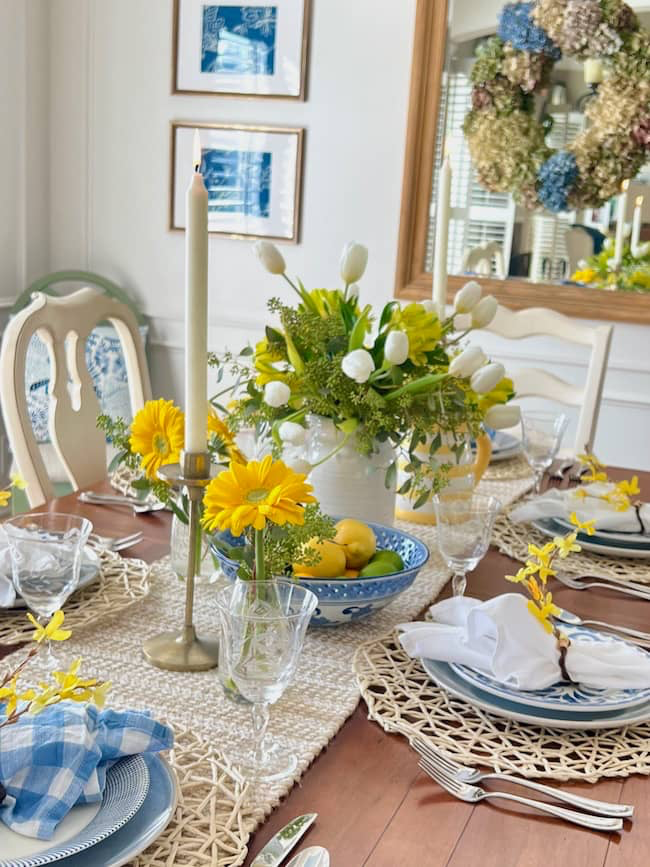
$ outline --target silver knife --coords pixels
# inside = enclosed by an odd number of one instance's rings
[[[303,815],[296,818],[279,831],[264,847],[252,861],[251,867],[278,867],[300,840],[315,821],[318,815],[317,813]]]

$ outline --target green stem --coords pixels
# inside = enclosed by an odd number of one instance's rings
[[[444,373],[439,374],[430,374],[413,381],[390,393],[384,396],[385,401],[390,401],[407,394],[411,394],[423,391],[436,384],[446,378],[450,374]]]
[[[314,464],[311,465],[312,470],[322,464],[328,460],[332,457],[344,447],[352,435],[352,433],[345,433],[343,438],[341,442],[329,453],[324,457]]]
[[[255,567],[255,581],[262,581],[266,580],[265,572],[264,553],[264,531],[255,529],[254,534]]]
[[[302,302],[304,300],[303,296],[300,290],[292,280],[288,277],[286,273],[283,273],[282,275],[286,281],[291,287],[299,296]]]

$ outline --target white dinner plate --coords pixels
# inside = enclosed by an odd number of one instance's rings
[[[97,578],[100,572],[100,558],[96,551],[89,546],[86,546],[83,553],[78,584],[74,592],[84,588],[94,582]],[[28,607],[26,602],[18,594],[12,606],[7,606],[8,609],[24,609]]]
[[[135,815],[144,802],[150,787],[149,767],[142,756],[136,755],[121,759],[107,770],[104,795],[100,805],[85,805],[73,808],[58,826],[52,839],[48,841],[39,840],[18,834],[0,822],[0,867],[38,867],[56,862],[78,853],[90,864],[88,850],[118,831]]]
[[[624,545],[606,540],[602,541],[580,534],[580,544],[583,549],[594,553],[621,558],[650,559],[650,547],[644,548]],[[531,522],[531,525],[547,536],[552,537],[564,534],[564,528],[551,518],[542,518]]]
[[[595,532],[591,537],[586,533],[578,532],[578,537],[580,541],[600,541],[607,544],[621,545],[625,547],[631,547],[640,549],[646,547],[650,548],[650,535],[643,533],[614,531],[596,528]],[[553,519],[558,526],[564,529],[565,532],[573,532],[576,528],[567,519],[557,517]]]
[[[458,676],[447,663],[422,658],[422,666],[436,684],[450,694],[465,701],[471,705],[492,714],[510,720],[539,725],[550,728],[573,730],[592,730],[620,728],[650,721],[650,700],[638,707],[601,713],[587,714],[553,711],[507,701],[473,686]]]
[[[516,704],[565,712],[593,714],[605,711],[636,707],[650,701],[650,687],[643,689],[630,688],[596,689],[565,681],[560,681],[544,689],[530,690],[521,690],[503,683],[488,674],[464,665],[449,663],[455,673],[472,685],[486,692]],[[571,626],[563,624],[562,629],[570,639],[580,640],[581,644],[627,644],[618,637],[579,626]],[[640,661],[645,652],[638,648]]]

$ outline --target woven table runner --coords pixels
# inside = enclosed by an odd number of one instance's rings
[[[295,753],[299,762],[294,777],[274,784],[248,787],[236,769],[251,744],[250,707],[230,701],[223,693],[216,672],[184,673],[162,671],[147,664],[142,657],[142,643],[148,638],[166,630],[180,628],[183,620],[184,586],[169,568],[168,558],[152,565],[148,577],[150,592],[137,606],[121,611],[103,608],[95,619],[75,626],[71,606],[70,623],[75,627],[72,638],[60,648],[63,665],[82,655],[84,671],[113,683],[109,701],[112,707],[146,709],[173,726],[177,742],[170,759],[179,779],[180,799],[173,822],[151,847],[132,863],[131,867],[234,867],[244,862],[249,835],[279,803],[357,707],[360,691],[350,661],[360,644],[378,639],[398,623],[416,618],[435,599],[451,575],[437,553],[435,528],[410,524],[397,525],[420,538],[429,548],[432,556],[411,587],[386,608],[348,626],[309,629],[295,679],[282,698],[272,708],[270,730],[282,748]],[[195,622],[199,635],[207,637],[218,633],[218,618],[213,598],[223,584],[220,580],[196,585]],[[530,482],[482,482],[481,491],[497,495],[503,502],[512,502],[526,490]],[[37,661],[29,670],[34,681],[44,674]]]
[[[562,561],[562,572],[572,575],[583,576],[606,577],[610,575],[620,578],[626,578],[632,581],[650,584],[650,561],[630,558],[615,558],[593,553],[583,550]],[[495,523],[491,542],[503,553],[521,562],[525,562],[528,556],[527,546],[530,542],[541,546],[550,539],[527,523],[516,524],[509,520],[510,508],[507,508]]]
[[[510,480],[529,479],[532,483],[533,475],[530,466],[523,456],[520,454],[505,460],[492,462],[485,471],[483,479],[487,481],[500,480]]]
[[[109,615],[121,612],[143,599],[148,594],[150,565],[140,560],[123,558],[113,552],[103,550],[99,552],[100,560],[100,571],[97,579],[85,588],[73,594],[65,604],[66,626],[74,630],[105,618]],[[34,628],[26,618],[26,607],[13,609],[0,609],[0,644],[12,644],[31,639]]]
[[[411,740],[415,735],[425,738],[463,764],[483,766],[528,777],[595,782],[602,777],[625,777],[635,773],[650,774],[650,723],[618,730],[572,731],[547,728],[507,720],[480,710],[438,688],[417,660],[405,654],[394,632],[362,645],[356,652],[353,663],[361,694],[367,705],[369,718],[379,723],[385,731],[399,733]]]

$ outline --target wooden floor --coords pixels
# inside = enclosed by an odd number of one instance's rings
[[[320,843],[330,850],[332,867],[444,867],[545,867],[550,863],[570,867],[650,867],[650,782],[646,777],[607,780],[596,785],[562,784],[568,789],[610,801],[624,801],[635,805],[635,820],[619,835],[604,835],[529,812],[526,808],[497,806],[485,803],[474,806],[454,800],[418,770],[416,756],[402,737],[385,733],[378,725],[367,720],[365,704],[361,704],[302,779],[252,839],[247,866],[265,842],[296,815],[317,811],[320,817],[301,843],[303,847]],[[152,560],[168,550],[169,516],[159,513],[133,519],[125,510],[81,505],[74,495],[51,503],[51,509],[81,512],[93,520],[97,532],[115,535],[140,527],[145,531],[145,541],[125,554]],[[582,615],[591,615],[650,631],[650,603],[633,601],[605,591],[582,592],[554,586],[557,603]],[[503,575],[512,571],[514,562],[492,550],[468,580],[468,594],[485,599],[504,591]],[[646,500],[650,499],[650,474],[640,474]]]

